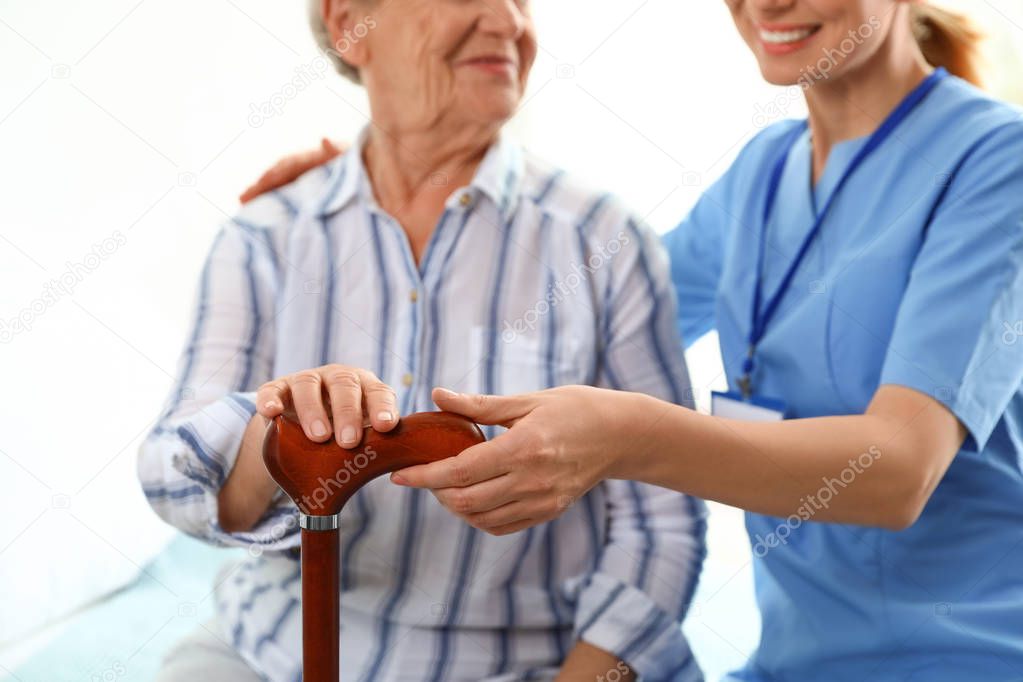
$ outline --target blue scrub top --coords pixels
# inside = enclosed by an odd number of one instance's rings
[[[968,429],[969,436],[916,524],[902,532],[802,520],[813,506],[788,519],[746,514],[753,551],[756,594],[763,620],[761,644],[744,669],[730,679],[748,681],[955,682],[1023,680],[1023,120],[1018,110],[992,99],[958,78],[945,78],[847,182],[759,344],[753,382],[755,395],[784,399],[789,418],[863,413],[880,384],[896,384],[919,390],[946,405]],[[716,328],[731,389],[735,389],[747,348],[757,252],[767,181],[793,120],[766,128],[747,145],[729,171],[703,195],[686,220],[664,238],[671,255],[682,337],[691,341]],[[836,145],[815,188],[812,182],[808,132],[792,147],[768,228],[763,290],[773,293],[822,206],[866,137]],[[833,495],[842,495],[842,482],[821,482]]]

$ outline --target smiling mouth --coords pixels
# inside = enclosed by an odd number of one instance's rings
[[[466,65],[479,66],[500,67],[515,68],[515,64],[513,60],[505,57],[493,56],[483,56],[464,60],[462,63]]]
[[[769,27],[761,24],[757,26],[760,39],[768,46],[795,46],[805,41],[813,35],[820,29],[820,25],[792,26],[785,26]]]
[[[494,76],[499,77],[503,80],[511,80],[515,79],[518,72],[518,62],[507,57],[494,55],[495,56],[484,56],[465,59],[458,63],[458,66],[466,67],[470,67],[478,72]]]

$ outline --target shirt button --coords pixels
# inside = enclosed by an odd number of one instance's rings
[[[418,291],[414,289],[410,291],[409,297],[411,302],[414,303],[418,301]]]
[[[468,207],[472,201],[472,197],[467,193],[460,196],[460,204],[464,207]]]
[[[411,373],[405,373],[402,378],[402,382],[405,387],[409,387],[412,385],[414,377]]]

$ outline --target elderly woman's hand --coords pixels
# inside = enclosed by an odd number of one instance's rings
[[[297,417],[309,439],[318,442],[326,441],[333,432],[339,445],[348,448],[355,447],[361,440],[367,412],[369,422],[375,430],[382,432],[392,430],[399,418],[394,390],[369,371],[338,364],[330,364],[280,377],[264,384],[258,389],[256,403],[259,414],[269,419],[283,413]]]
[[[490,441],[467,449],[456,457],[430,464],[407,468],[391,474],[393,483],[430,489],[444,506],[473,526],[495,535],[506,535],[555,518],[604,478],[614,478],[618,458],[630,450],[633,427],[639,419],[635,394],[581,386],[566,386],[528,394],[504,397],[497,396],[456,394],[444,389],[434,389],[433,398],[441,409],[462,414],[484,424],[508,426],[508,431]]]
[[[347,148],[346,144],[333,142],[323,137],[320,148],[306,151],[290,155],[280,160],[260,176],[258,180],[244,191],[239,197],[239,201],[244,204],[260,195],[278,188],[293,181],[306,172],[329,161],[345,152]]]

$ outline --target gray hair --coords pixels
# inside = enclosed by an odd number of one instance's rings
[[[358,69],[350,64],[344,61],[337,47],[333,42],[330,33],[327,28],[322,13],[322,0],[307,0],[308,17],[311,30],[318,47],[331,61],[339,73],[355,83],[360,84],[361,80]]]

